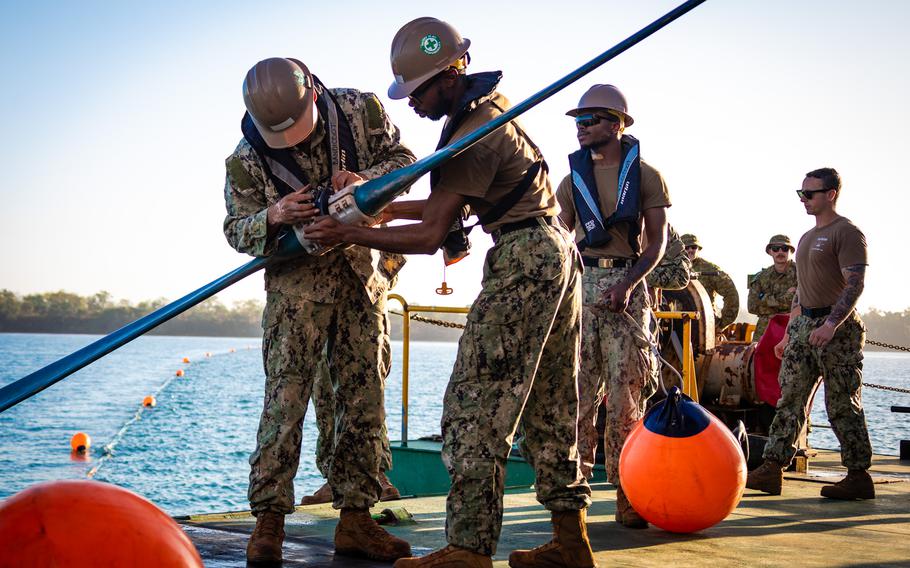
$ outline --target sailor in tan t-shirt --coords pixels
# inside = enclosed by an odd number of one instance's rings
[[[581,309],[580,260],[570,234],[556,221],[557,202],[540,151],[513,120],[441,166],[431,177],[431,194],[425,203],[392,204],[392,213],[420,219],[419,223],[385,228],[368,228],[340,225],[329,217],[317,222],[306,236],[322,243],[371,243],[376,249],[409,253],[435,253],[466,204],[478,216],[480,225],[495,241],[486,258],[481,291],[471,308],[443,403],[442,454],[452,481],[446,505],[446,547],[425,557],[398,559],[396,567],[449,566],[491,566],[503,522],[503,474],[519,422],[523,432],[522,451],[535,466],[537,498],[551,513],[560,538],[533,550],[512,551],[509,565],[549,565],[565,556],[581,567],[595,565],[585,529],[585,512],[590,502],[590,489],[579,473],[576,452],[577,391],[576,387]],[[392,67],[397,80],[388,91],[393,99],[407,98],[419,116],[446,120],[440,140],[441,148],[502,114],[510,103],[496,91],[501,72],[466,74],[468,42],[449,25],[434,18],[418,18],[401,28],[392,45]]]
[[[794,442],[807,421],[806,405],[820,375],[825,385],[825,403],[831,426],[841,445],[841,461],[849,471],[845,479],[820,491],[823,497],[846,500],[875,498],[873,481],[867,471],[871,464],[872,451],[862,404],[862,365],[865,328],[854,308],[863,289],[867,254],[864,234],[847,219],[837,214],[835,209],[841,188],[840,175],[832,168],[822,168],[808,173],[798,194],[808,214],[815,216],[817,225],[802,236],[797,249],[796,260],[798,280],[786,336],[775,348],[775,353],[783,359],[780,375],[781,395],[763,455],[765,462],[748,476],[747,487],[778,495],[782,489],[782,468],[788,465],[794,454]]]
[[[650,347],[650,301],[644,279],[662,257],[666,238],[666,208],[671,205],[666,186],[659,172],[640,158],[638,140],[623,133],[633,122],[621,92],[613,85],[594,85],[582,97],[577,108],[566,113],[575,118],[580,150],[569,156],[571,172],[559,185],[556,195],[561,208],[560,219],[575,231],[575,238],[586,266],[583,278],[582,353],[579,374],[579,409],[578,442],[582,471],[588,479],[592,474],[597,443],[596,418],[600,404],[606,393],[606,416],[603,446],[607,479],[617,487],[616,520],[626,527],[644,528],[648,524],[634,509],[626,497],[619,478],[619,457],[624,442],[638,420],[642,418],[647,400],[656,391],[656,379],[652,371]],[[642,250],[642,236],[646,236],[646,247]]]

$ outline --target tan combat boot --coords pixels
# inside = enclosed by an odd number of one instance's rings
[[[552,520],[554,536],[550,542],[530,550],[516,550],[509,555],[509,566],[513,568],[557,568],[561,567],[584,568],[597,567],[586,531],[586,510],[580,511],[565,511],[552,513]]]
[[[401,499],[400,493],[398,490],[387,477],[385,472],[380,471],[380,483],[382,490],[379,500],[383,502]]]
[[[643,518],[639,514],[634,508],[626,496],[621,486],[617,486],[617,495],[615,521],[628,528],[640,529],[644,529],[648,527],[648,522]]]
[[[393,568],[493,568],[492,558],[470,550],[451,545],[422,557],[403,558],[396,561]]]
[[[284,528],[285,514],[265,511],[259,513],[256,518],[256,524],[247,546],[247,561],[251,563],[280,563],[282,559],[282,545],[285,535]]]
[[[751,472],[747,475],[746,486],[747,488],[761,491],[773,495],[780,495],[782,491],[783,475],[783,466],[779,462],[772,460],[765,460],[759,467]]]
[[[390,561],[409,556],[411,552],[410,546],[407,542],[388,533],[373,520],[368,509],[342,509],[339,522],[335,531],[334,541],[336,554],[351,556],[360,556],[382,561]]]
[[[821,490],[821,496],[833,499],[845,500],[866,499],[875,499],[875,491],[873,481],[867,470],[859,469],[849,469],[846,477],[842,480],[832,485],[825,486]]]
[[[311,495],[305,496],[301,499],[300,505],[309,505],[329,503],[333,502],[333,495],[331,487],[328,483],[325,483]]]

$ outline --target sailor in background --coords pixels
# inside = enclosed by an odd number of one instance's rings
[[[758,322],[752,340],[756,342],[760,339],[767,327],[771,317],[775,315],[789,312],[796,289],[797,283],[796,265],[793,261],[792,256],[794,249],[788,236],[780,234],[772,236],[767,245],[765,251],[773,260],[773,264],[749,278],[748,312],[759,316]]]
[[[328,479],[333,491],[335,508],[342,510],[335,535],[336,553],[363,555],[389,560],[410,554],[409,544],[386,533],[370,516],[369,509],[380,497],[382,460],[389,448],[385,434],[384,383],[387,371],[386,291],[405,261],[400,255],[382,254],[363,247],[354,247],[318,256],[303,255],[265,269],[267,299],[264,317],[263,357],[266,374],[265,399],[251,465],[249,495],[251,509],[257,521],[247,549],[247,559],[254,562],[281,562],[284,516],[294,511],[293,481],[299,462],[303,421],[320,362],[325,355],[335,392],[333,454]],[[374,94],[348,89],[327,89],[297,59],[271,58],[257,63],[247,74],[243,88],[247,112],[242,121],[243,138],[227,160],[225,236],[236,251],[266,257],[277,249],[277,237],[283,227],[310,220],[314,215],[312,190],[323,184],[339,190],[355,181],[377,177],[415,161],[413,153],[399,143],[399,132]]]
[[[583,475],[591,477],[597,443],[596,419],[598,408],[606,393],[606,416],[604,442],[605,465],[608,480],[617,487],[616,521],[630,528],[645,528],[648,524],[634,509],[625,496],[619,476],[619,457],[627,436],[644,413],[646,403],[657,387],[651,350],[649,329],[651,306],[645,279],[662,258],[666,240],[666,210],[671,204],[664,180],[658,171],[640,158],[639,141],[624,132],[633,122],[624,95],[613,85],[594,85],[582,96],[578,106],[566,113],[574,118],[581,149],[569,156],[571,172],[559,185],[556,193],[561,208],[560,219],[573,230],[584,262],[582,351],[578,382],[579,398],[578,443]],[[642,233],[647,247],[642,249]]]
[[[486,256],[481,291],[470,310],[442,407],[442,456],[452,480],[446,506],[446,538],[449,545],[424,557],[397,560],[396,568],[432,566],[491,567],[502,527],[505,466],[520,421],[523,432],[523,454],[535,468],[537,499],[552,513],[554,540],[538,548],[510,553],[510,566],[595,566],[585,524],[591,489],[579,472],[576,448],[577,393],[576,388],[581,308],[580,261],[569,234],[556,219],[558,207],[540,151],[519,125],[512,120],[431,173],[431,191],[417,223],[385,228],[368,228],[344,225],[326,216],[307,229],[306,236],[324,244],[347,242],[396,252],[433,254],[439,249],[466,203],[495,243]],[[392,42],[391,65],[395,80],[388,90],[392,99],[408,98],[416,114],[435,121],[446,117],[439,143],[441,147],[472,132],[504,112],[511,104],[496,90],[501,72],[467,73],[469,41],[448,24],[434,18],[418,18],[401,28]]]
[[[821,168],[808,173],[797,193],[807,213],[815,217],[815,226],[803,235],[798,244],[796,259],[799,281],[793,301],[787,333],[774,350],[783,359],[779,377],[781,394],[763,454],[764,463],[748,475],[746,487],[777,495],[782,491],[782,469],[790,463],[796,449],[793,443],[807,420],[806,404],[820,375],[824,383],[826,408],[830,423],[841,447],[841,460],[848,473],[845,479],[821,489],[821,496],[836,499],[874,499],[875,493],[872,479],[867,470],[871,465],[872,450],[862,404],[862,367],[865,327],[854,308],[863,289],[867,257],[866,239],[862,232],[848,219],[837,214],[836,207],[842,186],[839,174],[833,168]]]
[[[712,303],[716,319],[715,330],[719,333],[730,324],[734,322],[738,314],[740,302],[738,292],[731,277],[717,265],[701,257],[700,252],[702,248],[697,237],[692,234],[684,234],[681,238],[686,247],[686,251],[692,261],[692,271],[697,274],[697,279],[704,287]],[[723,298],[723,306],[722,311],[717,305],[717,297]]]

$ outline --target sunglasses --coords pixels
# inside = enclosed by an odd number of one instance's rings
[[[773,245],[774,246],[769,246],[768,249],[772,252],[780,252],[787,251],[791,250],[787,246]]]
[[[689,245],[684,247],[687,250],[698,250],[700,247],[696,245]]]
[[[815,194],[820,193],[824,193],[832,189],[807,190],[800,189],[795,191],[800,199],[811,200]]]
[[[610,114],[603,115],[599,114],[588,113],[586,114],[577,115],[575,118],[576,125],[582,127],[586,128],[597,125],[602,121],[613,122],[619,122],[619,118]]]
[[[438,73],[423,83],[414,90],[408,97],[411,100],[420,103],[422,98],[432,86],[444,73]]]

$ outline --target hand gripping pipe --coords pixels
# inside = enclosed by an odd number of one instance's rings
[[[372,218],[422,176],[459,154],[495,130],[615,57],[706,1],[702,0],[689,0],[564,77],[513,107],[468,135],[406,167],[394,171],[379,178],[343,190],[331,198],[329,213],[343,222],[363,222],[363,218]],[[294,231],[286,230],[281,237],[278,253],[274,256],[255,259],[210,283],[78,350],[0,389],[0,413],[56,383],[89,364],[237,282],[272,263],[303,252],[305,247],[294,235]]]

